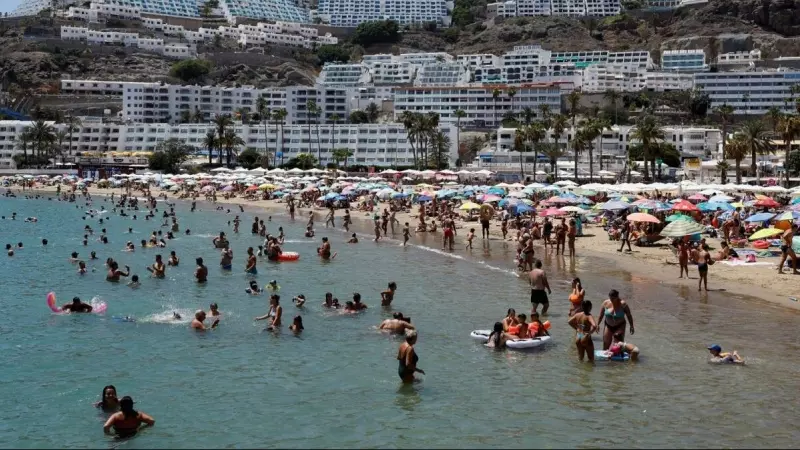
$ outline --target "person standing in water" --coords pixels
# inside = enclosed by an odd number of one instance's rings
[[[328,212],[326,216],[326,220],[325,225],[327,229],[329,223],[331,227],[335,228],[335,223],[334,219],[335,215],[335,210],[333,206],[330,206]]]
[[[205,331],[209,329],[205,326],[204,321],[208,315],[203,310],[199,310],[195,312],[195,317],[191,324],[191,329],[198,331]],[[213,321],[210,330],[216,328],[219,323],[219,317]]]
[[[133,408],[134,402],[130,396],[125,396],[119,401],[120,411],[113,414],[105,423],[103,428],[105,434],[112,434],[112,427],[117,437],[122,438],[132,437],[142,428],[154,426],[155,421],[152,417],[145,413],[137,411]]]
[[[252,247],[248,247],[247,252],[248,258],[247,256],[247,261],[245,271],[246,273],[254,275],[257,274],[257,267],[256,269],[257,259],[255,255],[254,256],[254,251]]]
[[[197,266],[194,275],[198,283],[207,283],[208,270],[206,266],[204,265],[202,256],[195,259]]]
[[[280,296],[276,294],[270,295],[270,308],[267,314],[255,318],[254,321],[266,320],[270,320],[270,325],[265,329],[270,330],[278,330],[281,324],[282,310],[282,306],[279,305]]]
[[[324,260],[328,260],[332,258],[331,251],[331,247],[329,241],[327,237],[323,237],[321,247],[318,248],[318,253],[320,257]]]
[[[413,383],[416,379],[414,374],[418,372],[424,374],[426,373],[421,369],[417,368],[419,358],[415,351],[414,346],[417,341],[417,331],[414,329],[407,329],[405,332],[405,342],[402,343],[398,350],[397,358],[398,362],[398,374],[404,384]]]
[[[162,260],[162,256],[159,254],[155,256],[155,261],[153,265],[147,268],[148,271],[151,272],[152,276],[156,278],[161,278],[161,279],[165,278],[165,266]]]
[[[625,329],[628,321],[630,324],[630,334],[634,335],[634,328],[632,316],[630,309],[627,303],[620,299],[618,290],[612,289],[609,293],[609,297],[601,305],[601,309],[596,323],[604,323],[603,340],[603,350],[608,350],[612,342],[613,334],[619,334],[623,337],[620,339],[624,341]]]
[[[548,294],[552,294],[546,274],[542,269],[542,263],[540,259],[535,261],[534,268],[529,275],[529,281],[531,289],[530,299],[532,306],[532,314],[537,313],[538,306],[539,304],[543,305],[542,315],[546,315],[549,307],[549,303]]]
[[[61,308],[62,311],[74,313],[92,313],[93,308],[90,304],[84,303],[81,301],[79,297],[74,297],[72,302],[64,305]]]
[[[382,292],[381,293],[382,302],[381,303],[382,306],[390,306],[393,300],[397,287],[396,283],[392,281],[388,283],[388,289]]]
[[[713,264],[714,261],[710,254],[708,250],[709,248],[707,244],[703,244],[700,251],[698,261],[698,270],[699,274],[698,287],[698,291],[701,291],[701,287],[708,291],[707,282],[708,284],[708,269],[710,264]]]
[[[349,232],[349,226],[352,222],[351,221],[351,216],[349,210],[350,209],[345,209],[343,220],[343,226],[346,232]]]
[[[408,222],[405,222],[402,233],[403,233],[403,246],[406,246],[410,238],[410,227]]]
[[[120,410],[120,402],[118,398],[116,389],[114,385],[108,385],[103,388],[100,402],[95,403],[95,407],[107,413],[114,413]]]
[[[222,250],[221,254],[220,265],[222,269],[227,271],[232,270],[233,258],[233,253],[231,248],[227,248]]]
[[[594,347],[591,335],[598,329],[597,324],[591,314],[592,304],[590,301],[583,301],[581,304],[581,311],[576,313],[570,317],[568,323],[576,332],[575,344],[578,351],[579,360],[583,362],[585,354],[590,362],[594,362]]]

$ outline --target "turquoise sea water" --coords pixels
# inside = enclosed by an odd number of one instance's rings
[[[3,447],[41,448],[118,446],[135,448],[260,447],[700,447],[796,447],[798,407],[797,379],[800,344],[797,313],[727,292],[700,297],[694,292],[666,287],[619,271],[605,260],[544,258],[555,291],[551,301],[553,345],[531,352],[493,352],[468,339],[470,330],[490,327],[510,307],[529,313],[528,286],[513,274],[506,243],[492,241],[488,247],[448,254],[417,245],[403,249],[396,240],[345,246],[345,234],[318,226],[317,240],[302,237],[303,225],[275,216],[267,228],[274,234],[282,224],[288,236],[284,249],[302,254],[299,263],[259,264],[259,283],[277,279],[281,289],[285,328],[296,313],[302,314],[306,330],[299,338],[284,330],[276,336],[251,319],[267,312],[267,298],[246,295],[245,248],[261,243],[249,233],[253,215],[267,216],[249,207],[242,216],[242,234],[234,235],[226,222],[233,218],[203,204],[195,214],[178,204],[181,234],[165,248],[122,252],[125,241],[146,239],[162,222],[113,216],[104,226],[82,216],[86,207],[49,200],[0,199],[0,215],[16,211],[20,219],[0,221],[0,244],[22,242],[26,246],[12,257],[0,256],[1,301],[4,308],[0,344],[4,362],[0,377],[0,442]],[[617,288],[632,306],[637,333],[628,339],[640,347],[643,357],[639,364],[579,364],[566,321],[568,280],[579,274],[596,309],[610,288]],[[379,293],[392,280],[399,285],[393,308],[411,316],[421,335],[417,347],[425,381],[405,387],[399,383],[395,355],[401,340],[383,335],[374,328],[392,312],[379,307]],[[120,395],[132,395],[139,409],[155,417],[157,426],[122,444],[102,435],[103,416],[93,406],[105,384],[115,384]],[[106,315],[52,315],[44,302],[51,289],[63,304],[76,295],[87,301],[96,296],[109,303]],[[357,290],[371,309],[355,317],[322,310],[324,292],[331,291],[343,302]],[[188,330],[189,316],[216,301],[224,316],[218,329],[203,335]],[[713,342],[739,350],[751,363],[743,368],[709,365],[705,348]],[[103,263],[109,255],[142,277],[140,290],[106,282]],[[222,273],[210,237],[227,230],[234,250],[234,272]],[[175,249],[182,265],[167,269],[167,279],[150,279],[144,269],[158,252],[165,257]],[[73,250],[85,258],[93,249],[100,259],[88,264],[97,271],[81,277],[67,260]],[[329,235],[338,256],[331,264],[318,261],[314,252],[322,235]],[[195,256],[203,256],[210,272],[207,286],[192,283]],[[310,299],[299,312],[289,300],[301,292]],[[80,244],[86,223],[96,231],[87,248]],[[112,315],[133,315],[139,323],[115,323]],[[176,324],[167,320],[173,310],[180,311],[188,321]],[[109,245],[95,241],[101,228],[108,228]],[[23,223],[24,216],[38,216],[39,223]]]

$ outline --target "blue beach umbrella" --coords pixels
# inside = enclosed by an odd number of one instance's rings
[[[500,195],[502,196],[505,195],[505,190],[501,188],[496,187],[492,187],[487,190],[488,195],[489,194]]]
[[[391,198],[396,199],[400,198],[403,199],[408,197],[408,194],[402,192],[398,192],[391,195]]]
[[[523,203],[522,203],[515,206],[515,212],[517,215],[527,213],[536,210],[532,207]]]
[[[745,222],[765,222],[771,220],[775,215],[776,214],[768,213],[759,213],[751,216],[745,219]]]
[[[418,202],[424,202],[431,201],[432,199],[430,196],[422,195],[416,198],[417,203]]]
[[[616,200],[611,200],[599,206],[601,210],[619,210],[626,209],[632,206],[628,203],[622,201]]]

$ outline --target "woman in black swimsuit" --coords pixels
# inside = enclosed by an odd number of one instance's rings
[[[414,373],[417,372],[424,374],[424,371],[416,367],[417,363],[419,359],[413,347],[417,340],[417,334],[416,330],[408,329],[405,332],[406,341],[401,345],[398,351],[397,359],[399,363],[398,368],[398,374],[403,382],[404,383],[411,383],[415,381]]]

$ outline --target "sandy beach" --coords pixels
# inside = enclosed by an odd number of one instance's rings
[[[584,236],[576,239],[576,257],[587,256],[602,258],[621,269],[635,275],[669,285],[683,286],[696,292],[698,280],[695,266],[690,265],[690,278],[679,279],[677,260],[666,245],[647,247],[632,246],[633,252],[618,252],[619,242],[609,240],[606,233],[600,226],[584,224]],[[718,262],[709,269],[709,290],[728,292],[756,298],[800,311],[800,275],[792,275],[790,270],[777,274],[778,257],[758,258],[758,264],[736,266]],[[249,208],[259,208],[274,214],[288,215],[285,203],[274,200],[251,200],[235,197],[228,199],[218,196],[217,204],[245,205]],[[362,240],[369,242],[373,235],[364,232],[372,230],[370,213],[352,210],[351,215],[356,229],[362,236]],[[325,208],[296,208],[295,215],[299,222],[313,209],[318,226],[324,222]],[[413,231],[418,221],[416,213],[396,213],[397,220],[401,223],[409,222]],[[109,195],[113,192],[119,195],[125,191],[119,189],[88,187],[90,195]],[[502,241],[499,221],[493,221],[490,230],[490,240]],[[55,186],[40,186],[33,189],[35,193],[55,193]],[[467,223],[458,222],[459,229],[474,227],[480,233],[480,225],[476,222]],[[456,236],[456,252],[464,252],[458,246],[464,239],[466,233],[462,231]],[[183,201],[170,193],[153,188],[151,192],[155,195],[166,193],[171,200]],[[709,240],[709,244],[716,249],[720,247],[717,240]],[[339,223],[344,212],[337,209],[336,216]],[[509,243],[516,234],[516,230],[509,230]],[[539,245],[536,254],[540,255],[544,248]],[[441,231],[436,231],[435,235],[441,238]],[[418,240],[412,232],[412,241]],[[15,186],[14,191],[20,193],[20,189]],[[508,260],[509,268],[515,264]],[[400,235],[398,227],[396,238]],[[696,295],[705,295],[699,291]]]

